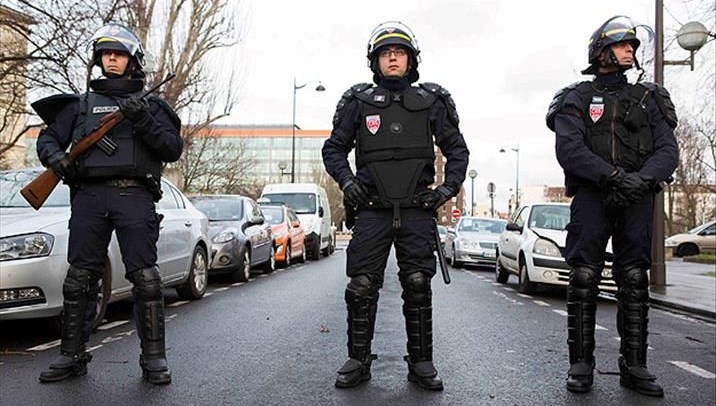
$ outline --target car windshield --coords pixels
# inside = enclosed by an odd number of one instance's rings
[[[570,219],[570,210],[569,206],[534,205],[529,218],[529,228],[539,228],[564,231]]]
[[[38,171],[4,171],[0,173],[0,207],[30,207],[29,203],[21,196],[20,191],[25,185],[33,180],[43,172]],[[43,205],[43,207],[66,207],[70,205],[69,191],[69,187],[62,182],[56,186]]]
[[[309,193],[283,193],[281,194],[268,194],[261,196],[272,202],[278,202],[283,203],[293,209],[295,213],[299,214],[316,213],[316,195]]]
[[[711,225],[711,223],[704,223],[706,224],[702,224],[686,232],[688,234],[697,234]]]
[[[505,228],[505,222],[496,220],[483,219],[463,218],[460,223],[457,231],[500,234]]]
[[[210,221],[228,221],[241,219],[243,216],[243,205],[241,199],[213,198],[193,198],[192,202],[196,208],[204,213]]]
[[[283,208],[280,206],[270,206],[262,205],[261,210],[267,222],[271,224],[280,224],[284,221]]]

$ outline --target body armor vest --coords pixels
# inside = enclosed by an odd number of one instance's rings
[[[159,179],[161,174],[161,161],[153,156],[152,152],[133,131],[133,124],[126,118],[105,135],[117,145],[116,149],[110,154],[94,145],[80,157],[80,175],[82,179],[95,178],[144,178],[149,174],[153,175],[155,179]],[[73,133],[73,144],[77,143],[82,138],[98,127],[101,117],[118,109],[118,104],[114,98],[99,93],[89,92],[82,96],[80,104],[80,112]]]
[[[381,200],[389,202],[391,206],[411,207],[415,205],[413,201],[416,185],[425,166],[434,164],[434,146],[429,120],[429,109],[437,99],[434,95],[420,88],[410,87],[401,92],[392,92],[380,87],[367,89],[355,95],[360,102],[360,127],[357,134],[356,157],[357,166],[367,166],[378,191]]]

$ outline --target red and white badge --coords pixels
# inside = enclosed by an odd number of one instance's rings
[[[589,114],[592,121],[596,123],[602,116],[604,112],[604,105],[605,104],[602,103],[598,104],[590,104],[589,109]]]
[[[381,124],[381,120],[380,115],[369,115],[371,116],[366,116],[366,125],[368,129],[369,132],[374,135],[378,132],[379,129]]]

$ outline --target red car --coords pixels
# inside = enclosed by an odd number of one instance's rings
[[[261,210],[266,220],[271,226],[273,234],[275,238],[275,258],[277,263],[286,268],[294,261],[302,263],[306,261],[305,235],[304,231],[297,216],[292,209],[283,204],[267,202],[259,202]]]

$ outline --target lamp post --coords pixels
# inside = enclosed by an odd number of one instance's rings
[[[664,76],[664,65],[689,65],[694,71],[694,55],[708,40],[709,36],[716,38],[715,33],[710,33],[706,27],[699,22],[690,22],[683,25],[677,34],[677,42],[684,49],[690,52],[689,58],[681,61],[670,61],[664,60],[663,5],[663,0],[655,0],[655,43],[654,66],[654,81],[663,86]],[[663,292],[666,286],[665,269],[664,226],[664,194],[661,190],[655,197],[653,209],[652,258],[652,265],[650,271],[650,282],[652,290],[659,292]]]
[[[296,94],[297,90],[301,89],[308,85],[308,84],[318,82],[318,85],[315,89],[315,91],[324,91],[325,87],[321,83],[321,81],[315,80],[307,82],[301,85],[297,85],[295,76],[294,75],[293,88],[293,112],[292,129],[291,170],[291,183],[295,183],[295,144],[296,114]]]
[[[491,201],[491,218],[494,218],[494,199],[495,185],[493,182],[489,182],[487,186],[487,190],[489,194],[489,197]]]
[[[468,172],[468,176],[471,178],[471,184],[472,182],[471,189],[471,208],[470,212],[472,217],[474,217],[474,208],[475,204],[474,197],[474,182],[477,175],[477,171],[473,169]]]
[[[286,161],[280,161],[278,164],[278,166],[281,172],[280,174],[281,180],[282,183],[283,181],[283,176],[284,176],[286,172],[285,171],[288,165],[287,165]]]
[[[516,153],[516,165],[515,196],[515,200],[514,209],[517,210],[519,206],[519,145],[513,148],[509,148]],[[507,152],[504,147],[498,152],[503,153]]]

